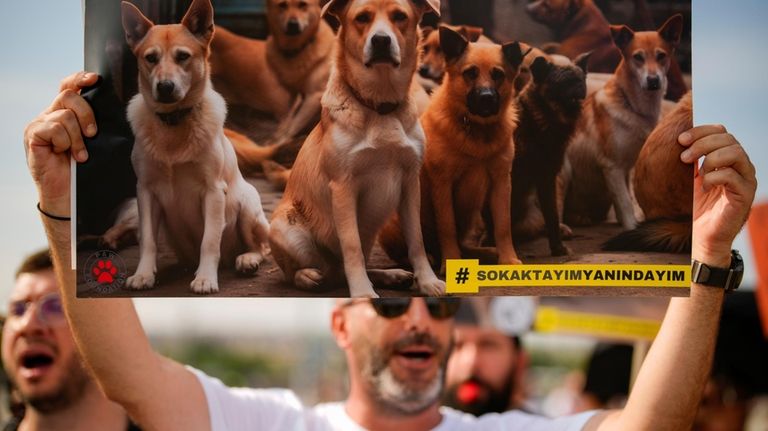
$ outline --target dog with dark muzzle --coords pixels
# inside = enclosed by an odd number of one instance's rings
[[[446,59],[446,74],[443,83],[435,93],[422,121],[427,140],[424,166],[421,173],[422,195],[422,227],[425,237],[425,245],[435,264],[462,257],[461,244],[479,219],[482,208],[488,204],[494,223],[494,236],[500,264],[520,264],[512,241],[510,215],[511,183],[510,170],[515,152],[513,136],[518,120],[513,83],[524,57],[519,43],[495,44],[471,43],[460,33],[445,26],[440,26],[440,43]],[[393,219],[380,235],[380,242],[391,258],[399,261],[405,250],[397,221]]]

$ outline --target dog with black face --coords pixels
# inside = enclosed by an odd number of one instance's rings
[[[462,258],[461,244],[480,216],[483,206],[489,206],[494,222],[494,231],[499,263],[508,264],[520,263],[512,242],[510,215],[511,184],[510,169],[515,152],[513,135],[518,119],[514,99],[513,83],[525,56],[518,42],[503,45],[471,43],[460,33],[445,26],[440,26],[440,44],[446,60],[446,75],[443,83],[435,93],[422,121],[427,138],[425,161],[422,173],[422,223],[428,252],[435,263]],[[381,236],[381,242],[388,254],[396,260],[400,260],[404,250],[396,222],[391,222]]]
[[[581,114],[582,104],[586,96],[586,71],[589,53],[578,57],[574,65],[564,57],[558,56],[563,64],[557,64],[542,56],[536,57],[531,65],[532,83],[528,85],[518,98],[519,112],[519,123],[514,135],[516,151],[513,169],[512,219],[516,235],[518,231],[517,225],[528,225],[526,218],[536,217],[533,213],[537,208],[527,205],[531,193],[535,190],[544,220],[552,256],[566,255],[570,252],[563,243],[561,232],[568,229],[560,223],[556,189],[557,177],[563,165],[566,148]]]
[[[274,257],[284,273],[287,281],[300,288],[313,289],[325,284],[334,285],[347,281],[352,297],[377,297],[372,286],[387,286],[413,282],[413,289],[424,295],[442,295],[446,285],[436,277],[425,255],[419,219],[419,175],[424,149],[424,133],[419,121],[415,95],[422,90],[413,78],[418,66],[419,36],[418,24],[426,11],[439,11],[439,0],[330,0],[323,12],[335,16],[341,24],[335,47],[335,59],[326,91],[323,96],[321,121],[309,135],[295,162],[282,199],[273,216],[270,237]],[[366,270],[366,264],[379,230],[396,211],[403,224],[412,273],[401,270]]]

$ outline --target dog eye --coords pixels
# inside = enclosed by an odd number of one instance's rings
[[[505,79],[506,75],[503,70],[498,69],[494,69],[491,73],[491,78],[495,81],[501,81]]]
[[[189,53],[181,51],[176,54],[176,62],[182,62],[190,58],[191,55]]]
[[[278,3],[278,5],[279,9],[283,11],[287,10],[288,8],[288,3],[285,1]]]
[[[479,74],[479,71],[477,67],[471,67],[465,70],[464,69],[463,75],[465,79],[470,80],[476,80]]]
[[[407,21],[408,17],[408,15],[401,11],[397,11],[392,14],[392,21],[399,23]]]
[[[643,55],[640,53],[635,53],[633,56],[634,60],[635,60],[640,63],[644,63],[645,59]]]
[[[666,59],[667,58],[667,54],[663,52],[659,52],[656,57],[657,61],[662,61]]]
[[[300,1],[298,5],[301,10],[306,10],[309,4],[303,1],[301,3]]]
[[[361,24],[366,24],[371,22],[371,16],[370,14],[366,12],[363,12],[359,14],[353,19],[358,23]]]
[[[158,62],[158,57],[156,53],[151,53],[146,55],[145,54],[145,59],[148,63],[153,64],[157,64]]]
[[[426,45],[423,48],[423,52],[424,54],[428,54],[430,50],[430,47]]]

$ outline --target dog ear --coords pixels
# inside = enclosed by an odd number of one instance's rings
[[[610,29],[614,43],[619,49],[623,49],[625,47],[633,40],[634,36],[634,31],[625,25],[611,25]]]
[[[668,19],[657,31],[661,36],[664,40],[676,47],[679,43],[681,37],[683,24],[683,18],[681,14],[676,14]]]
[[[594,51],[588,51],[590,52],[583,53],[576,57],[573,62],[585,73],[583,74],[587,74],[587,72],[589,60],[593,52]]]
[[[446,63],[450,64],[458,60],[465,52],[469,42],[463,35],[446,26],[440,26],[439,29],[440,45],[446,59]]]
[[[532,48],[530,48],[525,52],[523,54],[522,48],[519,42],[515,41],[516,42],[507,43],[502,46],[502,51],[504,59],[507,63],[515,68],[519,68],[522,63],[523,59],[526,55],[532,51]]]
[[[150,29],[154,25],[149,19],[145,17],[137,7],[127,1],[123,1],[121,4],[122,24],[124,29],[127,43],[132,50],[135,48],[146,35]]]
[[[533,62],[530,67],[530,70],[533,77],[534,82],[538,84],[542,82],[546,79],[550,72],[552,68],[552,64],[547,61],[545,57],[539,55]]]
[[[210,42],[213,36],[214,28],[213,18],[214,12],[210,0],[193,0],[182,20],[182,24],[197,38],[207,44]]]
[[[477,42],[483,34],[483,28],[473,26],[463,25],[459,27],[459,32],[465,36],[469,42]]]
[[[347,0],[329,0],[322,9],[321,16],[325,17],[326,15],[330,15],[341,21],[341,15],[344,9],[347,5],[349,1]]]
[[[422,34],[422,38],[425,39],[434,31],[436,30],[434,27],[430,26],[422,26],[421,28]]]
[[[441,13],[440,10],[440,0],[410,0],[420,9],[424,15],[425,14],[430,12],[436,14],[439,18]]]

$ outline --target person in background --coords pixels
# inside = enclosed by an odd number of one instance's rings
[[[3,327],[2,338],[2,364],[15,394],[20,399],[23,410],[16,413],[12,419],[2,427],[4,431],[22,430],[27,431],[53,431],[88,430],[113,431],[138,430],[130,421],[122,407],[106,398],[95,381],[83,365],[65,316],[49,251],[43,250],[27,257],[17,270],[15,283],[8,305],[8,316]]]

